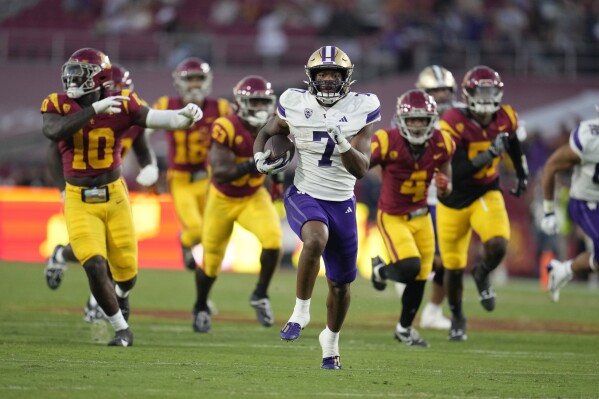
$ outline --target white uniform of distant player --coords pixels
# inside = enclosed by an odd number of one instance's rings
[[[381,120],[380,103],[375,94],[350,92],[331,107],[324,107],[318,103],[315,97],[306,90],[298,89],[288,89],[280,96],[277,111],[279,117],[288,122],[291,133],[294,137],[298,156],[298,163],[295,172],[294,184],[300,192],[304,192],[317,199],[335,201],[343,201],[353,197],[356,178],[346,170],[342,163],[340,154],[335,144],[325,130],[329,127],[338,126],[349,142],[364,126]]]
[[[572,180],[570,188],[570,197],[581,200],[592,202],[599,202],[599,176],[597,166],[599,163],[599,118],[584,121],[578,126],[578,131],[571,134],[569,142],[571,149],[581,158],[581,163],[576,165],[573,169]]]

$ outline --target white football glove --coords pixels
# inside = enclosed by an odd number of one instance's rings
[[[159,174],[159,170],[157,166],[152,164],[150,164],[142,168],[136,178],[137,183],[143,186],[148,187],[154,184],[158,180]]]
[[[122,101],[126,101],[130,98],[126,96],[110,96],[98,101],[93,103],[92,106],[96,114],[111,113],[120,113],[121,111]]]
[[[347,140],[341,131],[339,126],[334,126],[336,127],[331,127],[327,128],[327,132],[336,144],[340,153],[345,153],[351,149],[351,144]]]
[[[541,229],[545,234],[549,235],[553,235],[557,234],[558,231],[557,220],[555,213],[546,213],[541,221],[540,225]]]
[[[278,168],[279,168],[284,161],[284,158],[279,158],[273,162],[269,162],[268,159],[271,154],[271,150],[267,150],[266,152],[259,152],[254,155],[254,160],[256,164],[256,167],[259,172],[263,174],[274,174],[279,172]]]
[[[182,116],[189,119],[189,123],[188,127],[194,123],[202,119],[203,113],[200,107],[195,104],[191,103],[185,106],[185,107],[178,111],[178,115]]]

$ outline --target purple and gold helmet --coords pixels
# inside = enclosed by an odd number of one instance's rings
[[[326,105],[332,105],[349,93],[351,84],[355,83],[351,79],[353,71],[353,65],[345,52],[334,46],[324,46],[314,52],[310,57],[305,67],[305,71],[308,79],[309,92],[316,97],[319,102]],[[340,72],[342,76],[341,80],[333,81],[322,81],[316,80],[316,74],[321,70],[336,70]]]

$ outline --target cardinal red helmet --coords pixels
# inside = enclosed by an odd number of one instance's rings
[[[112,91],[120,91],[126,89],[130,90],[134,90],[134,85],[131,77],[130,72],[121,65],[113,62],[112,67],[112,76],[113,84]]]
[[[66,63],[62,66],[62,76],[63,86],[69,98],[79,98],[89,93],[97,91],[103,88],[110,88],[112,84],[112,67],[108,57],[101,51],[91,48],[82,48],[73,53]]]
[[[172,74],[174,80],[174,84],[178,91],[180,97],[187,103],[194,103],[199,104],[210,94],[212,87],[213,75],[209,64],[201,59],[194,57],[189,57],[180,62],[175,69]]]
[[[253,75],[245,77],[238,82],[233,89],[233,93],[238,106],[238,115],[252,126],[259,127],[263,126],[274,113],[277,98],[269,82],[261,76]]]
[[[396,116],[399,127],[400,134],[412,144],[417,145],[423,145],[432,135],[438,119],[437,106],[433,97],[421,90],[410,90],[398,98]],[[424,118],[429,120],[426,125],[419,127],[409,127],[406,120],[412,118]]]
[[[503,83],[498,73],[494,70],[486,66],[477,66],[468,71],[464,77],[462,85],[464,100],[472,113],[495,113],[500,107],[503,94]]]

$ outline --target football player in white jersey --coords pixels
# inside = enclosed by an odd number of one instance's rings
[[[365,176],[369,168],[373,123],[380,120],[380,102],[375,94],[351,92],[353,65],[345,52],[335,46],[323,46],[310,56],[305,68],[308,79],[308,89],[288,89],[280,97],[277,113],[258,134],[254,146],[255,161],[259,172],[270,174],[280,171],[283,160],[269,160],[270,151],[263,152],[269,136],[280,134],[294,136],[298,157],[298,162],[293,183],[283,197],[289,225],[303,242],[303,248],[299,259],[296,289],[296,304],[292,315],[280,332],[281,340],[295,341],[310,321],[310,302],[322,256],[324,260],[329,291],[327,299],[327,327],[318,335],[323,352],[322,369],[341,369],[338,343],[340,331],[350,304],[350,284],[355,280],[357,273],[356,261],[358,244],[354,188],[356,180]]]
[[[547,291],[552,301],[556,303],[559,299],[560,289],[572,279],[574,272],[599,272],[599,266],[599,166],[599,118],[582,121],[570,136],[569,143],[559,148],[550,156],[543,170],[543,185],[544,199],[543,206],[545,215],[541,223],[542,230],[547,234],[557,234],[558,228],[554,208],[555,175],[560,171],[573,169],[568,210],[570,217],[584,232],[593,243],[593,251],[586,251],[565,262],[551,260],[547,266],[549,279],[548,280]]]

